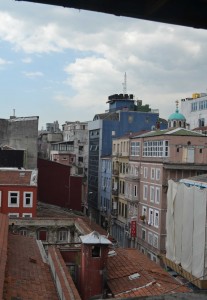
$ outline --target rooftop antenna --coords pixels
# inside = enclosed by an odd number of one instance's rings
[[[123,87],[123,94],[126,94],[127,92],[127,76],[125,71],[124,78],[124,82],[122,83]]]

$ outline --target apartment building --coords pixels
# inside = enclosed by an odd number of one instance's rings
[[[148,105],[142,105],[142,100],[136,100],[133,94],[116,94],[108,97],[109,110],[104,113],[95,115],[93,121],[89,122],[88,128],[89,130],[89,152],[88,175],[88,205],[91,216],[96,222],[100,222],[101,192],[100,194],[102,182],[101,175],[101,157],[110,156],[112,152],[112,139],[120,137],[131,132],[136,132],[140,130],[150,130],[156,126],[159,122],[159,114],[158,110],[151,110]],[[162,128],[166,128],[166,123],[164,122],[159,124]]]
[[[184,116],[185,116],[187,124],[189,129],[198,129],[206,133],[207,129],[207,93],[195,93],[191,95],[193,96],[183,99],[181,99],[181,111]]]
[[[88,123],[86,122],[74,121],[76,122],[66,122],[62,126],[62,137],[63,137],[61,142],[51,143],[50,160],[59,162],[65,164],[71,165],[71,174],[76,175],[87,176],[88,160]]]
[[[166,236],[166,224],[167,198],[168,180],[172,179],[177,181],[185,177],[193,176],[207,172],[206,162],[207,163],[206,153],[207,155],[206,137],[199,133],[178,127],[165,130],[159,130],[146,133],[130,140],[137,143],[137,155],[133,156],[133,160],[140,162],[139,171],[140,176],[139,180],[140,194],[138,209],[139,218],[138,219],[137,243],[138,247],[142,252],[147,254],[151,259],[157,261],[157,255],[165,252]]]
[[[112,151],[112,210],[111,212],[113,220],[113,224],[111,227],[112,234],[118,242],[122,247],[128,246],[127,240],[129,231],[128,212],[128,205],[126,197],[127,193],[126,186],[126,182],[125,178],[128,173],[129,157],[129,135],[127,135],[113,140]]]

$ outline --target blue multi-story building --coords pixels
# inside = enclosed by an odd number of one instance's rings
[[[89,122],[88,126],[89,134],[89,153],[88,176],[88,207],[91,217],[99,223],[99,215],[101,204],[101,193],[100,195],[102,181],[101,174],[102,169],[100,161],[101,161],[101,157],[110,156],[112,152],[112,138],[116,138],[127,134],[144,130],[151,130],[156,127],[163,129],[167,127],[167,122],[160,122],[158,110],[151,110],[148,105],[142,105],[142,100],[135,100],[132,94],[116,94],[108,97],[109,110],[104,113],[95,115],[93,121]]]

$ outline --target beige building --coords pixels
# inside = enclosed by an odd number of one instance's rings
[[[127,242],[129,235],[129,231],[128,208],[128,202],[125,196],[126,194],[126,182],[125,180],[128,173],[129,157],[129,136],[123,136],[125,137],[118,138],[113,140],[112,148],[112,234],[117,240],[120,246],[128,246]]]

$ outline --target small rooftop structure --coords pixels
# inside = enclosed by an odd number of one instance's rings
[[[94,231],[84,236],[80,236],[80,238],[83,244],[101,244],[108,245],[112,244],[110,240],[105,236],[100,234],[96,231]]]

